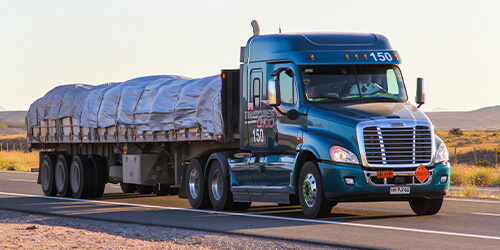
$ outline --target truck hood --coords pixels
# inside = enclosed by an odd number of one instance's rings
[[[343,121],[348,122],[357,123],[361,121],[387,119],[403,119],[419,121],[429,121],[429,118],[421,111],[413,105],[409,103],[387,103],[371,103],[349,104],[334,105],[328,104],[321,104],[312,106],[309,110],[310,115],[322,117],[325,119],[330,120],[335,119],[337,123]],[[333,117],[337,115],[340,116],[338,120]],[[327,114],[327,117],[323,116]]]

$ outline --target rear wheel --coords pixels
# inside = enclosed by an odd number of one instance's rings
[[[233,208],[234,203],[233,202],[232,195],[230,190],[230,186],[229,179],[224,176],[221,164],[217,161],[213,161],[211,165],[209,177],[209,193],[210,199],[212,206],[215,210],[225,210]]]
[[[75,155],[73,158],[70,169],[70,180],[73,197],[78,199],[82,199],[87,198],[93,189],[93,183],[91,179],[93,175],[88,163],[88,158],[84,155]]]
[[[433,215],[439,212],[443,202],[443,197],[435,199],[417,198],[411,198],[409,202],[410,205],[415,214],[420,215]]]
[[[304,214],[307,218],[312,218],[325,217],[329,215],[334,204],[335,203],[327,201],[324,195],[321,177],[318,168],[317,164],[311,161],[307,161],[304,165],[300,171],[299,184],[300,203]]]
[[[92,189],[90,195],[89,193],[89,197],[93,198],[97,198],[102,197],[103,193],[104,193],[105,185],[107,181],[107,168],[105,160],[100,156],[98,155],[92,155],[88,158],[89,166],[94,174],[91,176],[91,180],[93,189]]]
[[[134,184],[129,184],[121,182],[120,181],[120,186],[123,193],[135,193],[136,191],[136,185]]]
[[[57,160],[55,155],[49,154],[45,154],[42,158],[40,166],[40,180],[42,188],[43,191],[46,196],[55,196],[57,193],[56,184],[55,186],[54,176],[56,160]]]
[[[55,182],[58,194],[61,197],[69,197],[73,194],[72,193],[70,185],[70,171],[69,167],[71,163],[71,157],[67,155],[59,155],[59,156],[56,163],[55,170]]]
[[[210,199],[208,194],[207,185],[199,159],[191,160],[188,166],[186,174],[187,196],[190,204],[192,208],[207,208],[210,204]]]
[[[152,186],[142,185],[136,185],[137,192],[140,194],[151,194],[153,192],[153,188]]]
[[[154,186],[153,187],[153,193],[157,195],[157,196],[161,196],[170,194],[171,190],[170,186],[169,184],[165,184],[159,183]]]

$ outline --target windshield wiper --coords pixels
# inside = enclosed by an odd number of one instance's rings
[[[376,100],[387,101],[398,102],[399,100],[389,97],[385,96],[363,96],[363,99],[366,100]]]
[[[343,102],[344,100],[342,98],[330,96],[331,97],[319,97],[309,98],[309,101],[321,101],[325,99],[328,100],[332,100],[339,101]]]

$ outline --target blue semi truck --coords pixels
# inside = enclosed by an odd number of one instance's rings
[[[437,213],[449,188],[450,168],[447,149],[442,140],[435,135],[433,125],[426,115],[417,108],[425,102],[422,79],[417,80],[417,107],[409,102],[400,67],[401,58],[384,35],[359,33],[309,33],[260,35],[257,23],[253,22],[254,34],[241,50],[240,69],[223,70],[215,82],[221,86],[210,100],[220,100],[208,105],[220,119],[218,131],[197,124],[181,127],[185,122],[175,123],[171,129],[139,129],[137,122],[130,125],[118,118],[106,128],[95,126],[78,123],[86,113],[85,108],[76,116],[57,115],[52,117],[40,115],[40,105],[32,105],[35,115],[28,114],[28,141],[31,147],[41,150],[39,182],[46,195],[72,196],[78,198],[101,197],[106,182],[120,183],[124,192],[175,194],[187,199],[193,208],[212,208],[217,210],[246,209],[254,202],[301,205],[304,215],[309,218],[328,216],[337,202],[394,201],[407,201],[417,215],[429,215]],[[183,119],[191,111],[179,107],[180,95],[174,110],[183,116],[174,119]],[[137,112],[145,91],[155,88],[144,87],[132,112]],[[116,105],[117,114],[128,92],[122,91]],[[105,106],[106,94],[103,94],[101,107]],[[192,97],[193,88],[185,93]]]

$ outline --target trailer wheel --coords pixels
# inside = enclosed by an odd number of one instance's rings
[[[89,193],[89,197],[93,198],[97,198],[102,197],[102,196],[104,192],[107,176],[107,174],[108,176],[106,163],[102,157],[98,155],[92,155],[88,158],[90,167],[93,171],[91,172],[95,173],[91,177],[91,181],[93,182],[92,186],[93,188],[90,194]]]
[[[208,183],[210,199],[212,206],[215,210],[225,210],[229,209],[234,208],[234,202],[233,204],[232,194],[230,190],[230,186],[229,179],[224,176],[221,165],[218,161],[214,161],[211,165]]]
[[[43,191],[46,196],[54,196],[57,194],[57,190],[55,185],[54,174],[55,170],[56,156],[51,154],[45,154],[42,158],[42,160],[40,166],[40,180],[42,188]]]
[[[320,174],[318,168],[317,164],[311,161],[305,163],[300,172],[299,183],[299,193],[301,206],[304,214],[307,218],[315,218],[328,216],[331,212],[332,206],[333,208],[333,203],[328,201],[324,196],[322,182]]]
[[[157,195],[158,196],[162,196],[167,195],[171,193],[171,189],[169,184],[166,184],[158,183],[154,186],[153,187],[153,193]]]
[[[416,215],[433,215],[439,212],[443,202],[443,197],[435,199],[417,198],[410,198],[409,204]]]
[[[55,180],[55,182],[58,194],[61,197],[69,197],[73,194],[72,193],[70,185],[70,171],[69,166],[71,163],[71,157],[67,155],[63,154],[62,154],[58,156],[55,168],[54,176]]]
[[[151,194],[153,192],[153,188],[152,186],[142,185],[136,185],[137,192],[140,194]]]
[[[93,189],[91,179],[92,174],[91,169],[88,163],[88,158],[84,155],[75,155],[73,158],[70,169],[70,180],[73,197],[77,199],[82,199],[87,198],[90,193]]]
[[[204,177],[203,170],[200,163],[198,159],[192,159],[189,164],[186,173],[186,183],[187,197],[192,208],[205,208],[209,207],[210,203],[210,199],[208,194],[207,185]]]
[[[123,193],[135,193],[136,191],[136,185],[134,184],[129,184],[121,182],[120,181],[120,186]]]

